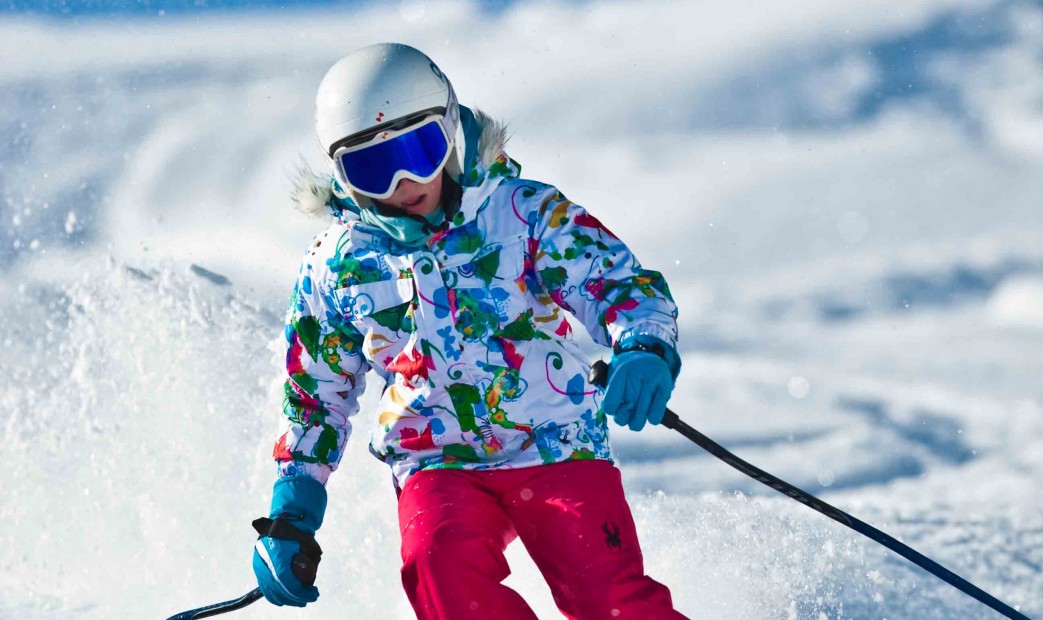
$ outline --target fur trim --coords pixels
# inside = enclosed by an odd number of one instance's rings
[[[507,123],[498,121],[476,107],[473,111],[477,124],[482,128],[478,144],[479,157],[484,166],[488,167],[493,163],[503,154],[506,144],[509,139]]]
[[[330,204],[333,198],[331,175],[318,174],[302,156],[296,166],[291,199],[297,211],[312,217],[336,217],[336,209]],[[507,124],[496,120],[479,109],[473,109],[476,124],[481,128],[478,144],[478,152],[481,163],[487,168],[503,155],[505,146],[509,138]],[[350,192],[351,196],[355,203],[364,208],[372,204],[366,197]],[[463,145],[454,145],[454,148],[463,148]]]
[[[332,186],[330,177],[317,174],[302,157],[296,165],[296,173],[294,178],[291,199],[297,211],[312,217],[325,217],[334,215],[329,205],[332,195]]]

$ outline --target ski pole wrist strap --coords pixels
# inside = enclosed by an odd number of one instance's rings
[[[663,344],[659,342],[650,342],[648,343],[632,340],[624,345],[617,343],[613,348],[613,353],[617,355],[627,352],[634,351],[641,351],[653,353],[667,361],[666,358],[665,348]]]
[[[301,546],[301,553],[310,558],[317,564],[321,559],[322,551],[314,536],[295,527],[290,523],[288,517],[284,514],[273,520],[266,517],[258,518],[251,523],[253,527],[260,537],[267,537],[282,540],[297,541]]]
[[[681,363],[680,359],[674,347],[658,338],[652,335],[628,333],[614,343],[612,347],[613,355],[617,356],[627,352],[640,351],[651,353],[663,359],[667,364],[675,381],[679,374]]]

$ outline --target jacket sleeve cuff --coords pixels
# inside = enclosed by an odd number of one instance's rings
[[[274,484],[270,518],[274,519],[282,515],[287,515],[292,523],[299,529],[313,533],[318,530],[322,523],[327,504],[327,493],[325,487],[319,482],[310,476],[302,475],[291,477],[281,477]]]
[[[653,329],[645,331],[634,328],[623,333],[613,346],[613,352],[616,354],[630,350],[646,350],[660,355],[666,362],[675,381],[678,377],[681,365],[681,361],[672,340],[663,339],[665,330]]]

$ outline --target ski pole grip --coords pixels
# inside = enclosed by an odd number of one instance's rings
[[[602,389],[606,388],[609,367],[607,363],[601,359],[592,364],[588,374],[588,381],[592,384]]]
[[[604,390],[607,385],[609,366],[604,360],[598,360],[592,364],[588,374],[588,381],[592,384]],[[667,407],[663,417],[662,424],[667,428],[676,430],[680,421],[678,415]]]

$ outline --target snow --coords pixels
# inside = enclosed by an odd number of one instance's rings
[[[680,304],[684,368],[671,405],[686,421],[749,461],[888,532],[1031,616],[1043,616],[1043,395],[1036,370],[1043,361],[1043,131],[1043,9],[1036,3],[963,2],[758,2],[738,12],[729,2],[517,3],[493,13],[462,3],[409,2],[349,8],[46,21],[8,13],[1,21],[0,92],[0,403],[4,545],[0,545],[0,618],[73,619],[158,617],[240,595],[253,588],[251,520],[266,511],[274,472],[270,461],[279,397],[276,340],[297,261],[319,224],[294,212],[287,199],[297,159],[319,162],[310,127],[314,90],[325,69],[349,49],[382,39],[403,40],[429,52],[453,80],[462,100],[512,122],[511,152],[530,177],[555,183],[627,240],[646,264],[664,271]],[[664,428],[614,433],[621,467],[643,542],[648,573],[670,586],[679,609],[693,618],[991,618],[1000,616],[854,532],[748,479]],[[237,616],[256,618],[412,617],[398,578],[398,535],[390,477],[359,436],[331,481],[318,603],[300,612],[257,603]],[[549,592],[522,548],[508,549],[515,586],[544,618],[558,617]]]
[[[1043,278],[1036,276],[1011,278],[1004,282],[989,301],[989,307],[995,317],[1000,323],[1015,326],[1021,325],[1027,328],[1043,329]]]

